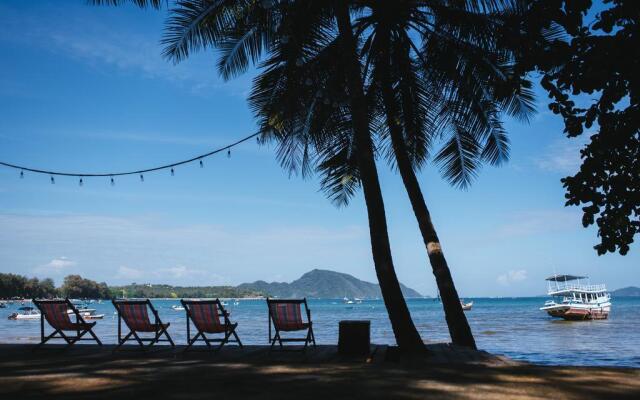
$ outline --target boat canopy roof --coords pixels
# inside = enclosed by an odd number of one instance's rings
[[[560,275],[556,274],[545,279],[548,281],[554,281],[558,282],[559,281],[561,282],[575,280],[580,279],[584,279],[588,278],[586,276],[566,275]]]

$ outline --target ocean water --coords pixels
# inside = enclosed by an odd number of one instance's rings
[[[570,322],[552,318],[537,309],[544,304],[545,298],[468,298],[464,300],[474,302],[473,309],[466,312],[479,348],[493,353],[539,364],[589,366],[617,366],[640,367],[640,298],[614,298],[612,310],[608,320]],[[366,300],[359,304],[348,305],[339,300],[309,300],[317,343],[323,344],[336,344],[338,339],[338,321],[348,319],[365,319],[371,321],[371,342],[394,345],[395,341],[382,300]],[[240,300],[238,305],[228,304],[232,321],[239,324],[237,331],[244,344],[267,344],[267,308],[264,300]],[[443,342],[450,341],[441,304],[433,299],[409,299],[408,304],[415,323],[425,342]],[[39,339],[39,321],[14,321],[6,318],[21,305],[15,304],[0,310],[0,343],[36,343]],[[169,332],[177,344],[186,343],[185,311],[174,311],[171,306],[180,304],[177,300],[153,300],[163,322],[171,322]],[[99,313],[106,314],[104,320],[97,320],[95,331],[104,343],[116,343],[117,321],[114,309],[110,302],[90,304]]]

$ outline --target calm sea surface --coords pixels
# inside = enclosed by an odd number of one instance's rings
[[[474,307],[467,314],[479,348],[516,359],[542,364],[627,366],[640,367],[640,298],[614,298],[612,311],[608,320],[573,322],[553,319],[537,309],[544,304],[545,298],[506,298],[500,299],[478,298],[468,300],[474,300]],[[339,300],[309,300],[317,342],[324,344],[337,344],[338,321],[346,319],[371,319],[372,342],[383,344],[395,344],[383,303],[379,300],[366,300],[359,304],[348,305]],[[241,300],[238,305],[228,304],[232,321],[239,323],[238,332],[242,341],[247,344],[267,344],[267,308],[264,300]],[[425,342],[443,342],[450,341],[441,304],[431,299],[410,299],[408,303],[414,320]],[[21,306],[14,304],[0,310],[0,343],[36,343],[39,339],[39,322],[7,320],[8,315]],[[171,322],[169,332],[178,344],[186,342],[185,311],[175,311],[170,307],[180,302],[171,300],[155,300],[154,304],[164,322]],[[106,314],[104,320],[97,320],[96,332],[104,343],[116,343],[117,323],[113,306],[109,302],[90,304],[99,313]]]

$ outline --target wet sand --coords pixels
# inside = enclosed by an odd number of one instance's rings
[[[429,356],[408,358],[385,346],[372,346],[373,354],[369,357],[346,358],[338,355],[336,346],[319,346],[306,352],[269,353],[267,346],[245,346],[244,351],[230,346],[217,353],[195,351],[183,354],[180,345],[174,350],[164,347],[145,352],[126,350],[112,354],[110,346],[80,345],[65,351],[58,347],[33,351],[33,345],[0,345],[0,399],[137,399],[156,398],[179,399],[303,399],[316,398],[333,400],[366,398],[385,399],[543,399],[589,399],[640,398],[640,369],[625,368],[541,366],[519,363],[483,352],[474,352],[443,345],[429,345]]]

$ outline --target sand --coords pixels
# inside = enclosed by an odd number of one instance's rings
[[[230,346],[219,353],[197,352],[182,353],[181,346],[172,351],[165,346],[146,352],[128,350],[112,354],[112,346],[79,345],[63,352],[59,347],[34,351],[32,345],[0,345],[0,399],[136,399],[155,398],[178,399],[353,399],[557,399],[589,399],[640,398],[640,370],[628,368],[541,366],[519,363],[483,352],[473,352],[444,345],[431,345],[429,356],[408,358],[398,355],[395,349],[384,346],[372,346],[374,353],[369,357],[346,358],[338,355],[336,346],[319,346],[306,352],[270,353],[266,346],[247,346],[242,350]]]

